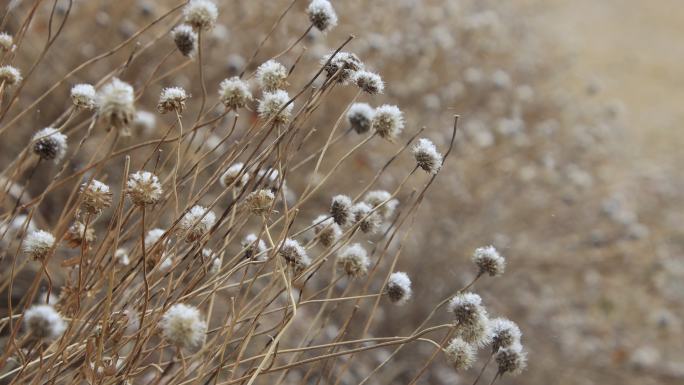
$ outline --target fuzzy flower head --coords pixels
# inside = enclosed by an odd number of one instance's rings
[[[0,35],[0,50],[5,51],[10,51],[12,50],[14,46],[13,41],[13,36],[5,32],[1,32]]]
[[[334,9],[328,0],[311,0],[307,9],[307,13],[310,21],[316,28],[322,32],[326,32],[337,26],[338,19]]]
[[[458,371],[463,371],[469,369],[475,361],[476,357],[476,351],[474,347],[460,338],[456,337],[450,341],[449,345],[446,347],[445,352],[448,362]]]
[[[213,212],[202,206],[196,205],[191,208],[181,219],[178,225],[180,230],[185,236],[187,242],[194,242],[198,240],[208,233],[209,231],[214,225],[216,221],[216,217]]]
[[[398,199],[392,199],[392,195],[388,192],[383,190],[374,190],[367,193],[365,197],[365,202],[374,209],[376,209],[377,213],[386,219],[388,219],[392,217],[399,203]]]
[[[34,305],[24,312],[24,324],[31,336],[40,339],[53,340],[57,339],[63,334],[66,329],[66,324],[60,314],[50,305]]]
[[[66,153],[67,147],[67,136],[55,129],[50,127],[47,127],[35,133],[32,138],[33,146],[33,152],[43,160],[53,160],[56,164],[63,158]]]
[[[501,348],[506,348],[520,343],[521,336],[521,332],[517,324],[505,318],[497,318],[490,321],[492,336],[492,347],[494,351],[498,351]]]
[[[405,272],[395,272],[390,275],[385,290],[385,292],[390,300],[397,305],[403,305],[409,301],[412,295],[411,280]]]
[[[236,163],[232,165],[221,175],[220,180],[221,185],[225,188],[232,186],[236,188],[240,189],[246,185],[250,179],[250,175],[245,170],[241,176],[240,173],[244,167],[244,163]],[[233,186],[233,182],[235,185]]]
[[[176,46],[183,56],[189,57],[193,58],[197,49],[198,36],[191,26],[186,24],[181,24],[173,29],[171,32],[172,37]]]
[[[441,168],[443,159],[442,154],[438,152],[435,145],[428,139],[424,138],[420,138],[416,144],[412,148],[412,152],[416,160],[418,167],[433,175],[437,173]]]
[[[127,193],[135,205],[140,206],[151,205],[157,203],[161,198],[163,191],[158,179],[156,175],[146,171],[138,171],[130,175],[127,184]]]
[[[118,265],[123,266],[127,266],[131,263],[130,262],[129,256],[127,250],[123,248],[120,248],[115,251],[114,255],[114,259]]]
[[[509,373],[513,375],[519,374],[527,367],[527,355],[520,344],[515,344],[510,347],[499,349],[495,357],[498,367],[498,372],[501,374]]]
[[[179,113],[182,113],[185,107],[185,101],[190,97],[183,88],[179,87],[169,87],[162,90],[159,101],[157,107],[158,111],[163,114],[168,112],[175,111]]]
[[[289,103],[290,98],[287,92],[282,90],[277,90],[273,92],[265,92],[259,103],[257,110],[260,117],[265,120],[272,119],[273,124],[278,125],[283,125],[289,122],[294,105],[293,103]]]
[[[477,347],[484,347],[492,342],[492,335],[491,322],[485,313],[479,314],[474,322],[467,324],[458,324],[456,328],[456,335],[463,339],[465,341]]]
[[[378,212],[373,210],[371,206],[364,202],[360,202],[352,206],[352,213],[355,223],[357,223],[362,232],[367,233],[375,233],[378,229],[382,223],[382,219],[378,213]]]
[[[260,87],[266,92],[270,92],[281,89],[287,85],[286,79],[288,75],[287,69],[280,63],[274,60],[270,60],[258,66],[256,73],[256,79]]]
[[[479,269],[479,274],[487,274],[490,276],[499,276],[503,274],[505,269],[506,263],[505,258],[499,254],[499,252],[492,246],[483,247],[477,248],[474,253],[472,259],[475,264]]]
[[[164,338],[174,345],[180,348],[190,348],[195,347],[203,343],[204,337],[206,330],[206,323],[201,319],[199,310],[193,306],[182,304],[175,304],[168,309],[164,314],[160,322],[160,325]]]
[[[35,260],[43,260],[47,258],[55,243],[55,237],[49,232],[41,230],[36,230],[31,232],[25,237],[22,248],[23,252]]]
[[[256,234],[250,233],[242,240],[241,245],[244,250],[245,248],[244,259],[250,259],[265,260],[267,255],[265,255],[267,248],[265,242],[257,237]]]
[[[112,195],[109,186],[97,180],[93,180],[89,183],[87,182],[82,184],[80,190],[83,197],[82,203],[82,207],[86,213],[93,215],[98,215],[105,209],[111,206],[112,200]]]
[[[314,227],[314,232],[317,238],[324,247],[329,247],[335,243],[339,239],[342,234],[342,231],[340,227],[331,217],[324,215],[320,215],[311,222]]]
[[[344,195],[338,195],[333,197],[330,212],[334,222],[341,226],[346,226],[350,224],[353,220],[352,207],[352,200],[348,196]]]
[[[365,276],[368,272],[370,262],[368,258],[366,250],[358,243],[355,243],[346,247],[340,251],[337,257],[337,266],[350,277],[353,278]]]
[[[391,105],[382,105],[375,110],[371,124],[371,128],[379,135],[383,138],[392,142],[400,135],[404,128],[404,121],[403,114],[397,106]]]
[[[352,76],[351,81],[357,85],[360,89],[367,93],[371,95],[382,94],[384,91],[384,84],[381,77],[377,74],[369,71],[360,70],[355,72]]]
[[[361,134],[369,132],[371,128],[371,124],[375,111],[371,106],[366,103],[353,103],[350,107],[346,114],[346,118],[351,128],[355,130],[359,134]]]
[[[21,73],[18,69],[14,67],[9,65],[0,66],[0,83],[4,83],[7,86],[12,86],[17,84],[22,81],[22,77]]]
[[[69,228],[65,236],[65,239],[69,247],[76,248],[81,247],[84,245],[87,247],[94,242],[96,238],[94,230],[91,226],[86,228],[85,224],[79,221],[75,221]]]
[[[327,74],[328,78],[336,76],[339,82],[342,83],[349,81],[351,79],[355,72],[363,69],[364,65],[361,61],[355,54],[347,52],[339,52],[336,54],[329,54],[324,56],[321,61]]]
[[[272,204],[275,199],[274,193],[269,189],[261,189],[251,192],[245,199],[245,204],[249,211],[256,215],[266,214],[270,208]]]
[[[102,87],[97,97],[97,102],[99,109],[99,113],[111,127],[121,130],[126,135],[130,135],[128,128],[129,124],[133,121],[135,114],[134,100],[135,100],[134,90],[131,85],[116,78],[115,77],[112,81]]]
[[[448,311],[454,314],[456,322],[460,325],[471,325],[479,322],[482,315],[486,315],[486,311],[482,304],[482,301],[480,296],[474,293],[468,292],[458,294],[451,299],[448,305]]]
[[[184,7],[183,12],[185,22],[190,25],[199,30],[206,30],[213,27],[218,17],[218,9],[214,2],[207,0],[190,0],[188,4]]]
[[[70,93],[73,104],[78,108],[81,108],[87,110],[91,110],[95,108],[97,103],[96,97],[97,97],[95,88],[89,84],[75,84],[71,89]]]
[[[235,110],[239,108],[243,108],[246,104],[252,100],[252,95],[247,83],[236,76],[228,79],[224,79],[220,84],[219,89],[219,98],[226,108]]]
[[[281,248],[279,253],[285,260],[289,265],[293,267],[296,274],[300,273],[308,267],[312,263],[305,249],[297,241],[288,237],[284,242]]]

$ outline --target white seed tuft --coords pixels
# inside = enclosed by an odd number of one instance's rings
[[[386,140],[393,141],[400,135],[404,128],[404,121],[403,114],[397,106],[391,105],[382,105],[376,109],[371,124],[371,128],[379,135]]]
[[[358,134],[362,134],[370,131],[371,127],[371,124],[375,111],[371,106],[366,103],[353,103],[350,107],[346,115],[347,120],[351,128],[355,130]]]
[[[190,0],[183,10],[183,13],[185,18],[185,22],[199,30],[206,30],[213,27],[218,17],[218,9],[214,2],[207,0]]]
[[[311,0],[307,9],[307,13],[310,21],[314,26],[322,32],[326,32],[333,28],[337,25],[338,19],[334,9],[328,0]]]
[[[214,225],[216,221],[216,217],[214,213],[208,209],[199,205],[197,205],[192,207],[189,211],[184,214],[179,223],[178,226],[182,234],[185,234],[186,242],[194,242],[198,240],[208,233],[209,231]]]
[[[158,179],[157,176],[147,171],[138,171],[130,175],[127,184],[127,188],[126,192],[129,196],[134,204],[138,206],[152,205],[158,202],[161,198],[163,191]]]
[[[112,81],[102,87],[97,96],[97,104],[99,109],[99,113],[111,127],[121,130],[124,135],[130,135],[128,128],[129,124],[133,121],[135,114],[134,100],[135,100],[134,90],[131,85],[113,77]]]
[[[280,63],[274,60],[270,60],[258,66],[255,77],[259,85],[265,92],[269,92],[281,89],[287,85],[286,80],[288,73],[287,69]]]
[[[412,152],[416,160],[418,167],[433,175],[438,173],[441,168],[443,160],[442,154],[438,152],[434,144],[428,139],[424,138],[420,138],[416,144],[412,147]]]
[[[277,90],[272,92],[265,92],[259,103],[257,110],[260,117],[267,120],[272,118],[272,122],[277,125],[281,125],[286,124],[289,120],[295,103],[286,104],[291,100],[287,92],[282,90]]]
[[[4,83],[7,86],[12,86],[17,84],[21,82],[23,78],[22,77],[21,73],[18,69],[14,67],[9,65],[0,66],[0,83]]]
[[[34,305],[24,312],[24,323],[26,328],[33,337],[41,339],[54,340],[60,337],[66,329],[66,325],[61,315],[50,305]]]
[[[163,114],[168,112],[175,111],[179,113],[182,113],[185,107],[185,101],[190,97],[183,88],[179,87],[169,87],[163,89],[160,95],[160,98],[157,107],[158,111]]]
[[[32,138],[33,148],[32,147],[34,153],[44,160],[53,160],[56,164],[65,156],[67,148],[67,136],[52,127],[47,127],[35,133]]]
[[[349,276],[353,278],[365,276],[368,272],[368,268],[370,264],[366,251],[359,243],[355,243],[346,247],[339,252],[337,258],[337,266]]]
[[[381,77],[377,73],[361,70],[354,73],[351,80],[361,89],[365,92],[372,95],[381,94],[384,92],[384,84]]]
[[[456,337],[450,341],[449,345],[445,348],[445,353],[449,362],[457,371],[461,371],[469,369],[475,361],[476,357],[476,351],[474,347],[460,338]]]
[[[180,348],[189,348],[197,346],[203,343],[204,337],[206,330],[206,323],[201,320],[200,313],[196,307],[182,304],[175,304],[166,311],[161,319],[160,324],[164,338],[174,345]]]
[[[249,102],[252,100],[252,95],[247,83],[236,76],[228,79],[224,79],[220,84],[219,89],[219,97],[224,106],[230,109],[236,109],[244,107]]]
[[[409,301],[412,295],[411,281],[407,274],[403,272],[395,272],[390,275],[387,283],[385,291],[390,301],[398,305],[403,305]]]
[[[70,93],[73,104],[78,108],[82,108],[87,110],[91,110],[95,108],[97,103],[96,96],[97,98],[96,90],[92,85],[88,84],[75,84],[71,89]]]
[[[492,246],[483,247],[477,248],[474,253],[472,259],[475,264],[479,269],[479,274],[487,274],[491,276],[499,276],[503,274],[505,269],[506,263],[505,258],[499,254],[499,252]]]
[[[42,230],[36,230],[28,233],[23,242],[22,248],[23,252],[35,260],[44,260],[49,254],[55,243],[55,237],[49,232]]]

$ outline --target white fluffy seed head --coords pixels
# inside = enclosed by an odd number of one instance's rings
[[[337,256],[337,266],[349,276],[353,278],[365,276],[368,272],[368,268],[370,264],[366,251],[359,243],[355,243],[346,247],[339,252]]]
[[[276,90],[272,92],[264,92],[263,96],[259,103],[257,110],[260,117],[265,120],[272,119],[273,124],[280,125],[286,124],[290,119],[294,104],[294,103],[286,104],[289,102],[290,98],[287,92],[282,90]]]
[[[345,195],[337,195],[333,197],[331,205],[330,212],[335,223],[341,226],[346,226],[353,222],[352,205],[352,199]]]
[[[214,2],[207,0],[190,0],[183,10],[184,17],[185,22],[197,29],[207,30],[213,27],[218,17],[218,9]]]
[[[352,77],[352,82],[365,92],[372,95],[381,94],[384,92],[384,84],[381,77],[377,74],[369,71],[360,70],[355,72]]]
[[[268,60],[268,61],[260,65],[257,69],[255,77],[259,85],[265,93],[281,89],[287,85],[286,80],[288,72],[285,66],[274,60]]]
[[[34,153],[44,160],[53,160],[56,164],[65,156],[67,148],[67,136],[52,127],[47,127],[35,133],[32,138],[33,147],[32,149]]]
[[[314,226],[314,230],[316,237],[321,243],[324,247],[329,247],[335,243],[339,239],[342,234],[342,230],[338,224],[334,222],[333,218],[326,215],[320,215],[312,221],[312,225]]]
[[[520,343],[522,333],[519,328],[514,322],[504,318],[497,318],[490,321],[492,340],[492,345],[493,351],[497,351],[501,348],[506,348]]]
[[[190,97],[183,88],[179,87],[169,87],[163,89],[160,95],[160,98],[157,107],[158,111],[163,114],[168,112],[175,111],[179,113],[182,113],[185,107],[185,101]]]
[[[206,323],[201,319],[199,310],[196,307],[183,304],[175,304],[166,311],[161,319],[160,324],[164,338],[174,345],[180,348],[190,348],[195,347],[203,343],[206,330]]]
[[[122,266],[127,266],[131,263],[130,262],[129,256],[127,250],[123,248],[120,248],[115,251],[114,256],[116,263]]]
[[[4,83],[6,86],[12,86],[17,84],[21,82],[23,78],[22,77],[21,73],[18,69],[14,67],[9,65],[0,66],[0,83]]]
[[[374,190],[367,193],[365,197],[365,202],[374,209],[377,208],[376,212],[380,215],[386,219],[388,219],[392,217],[399,203],[398,199],[393,199],[390,193],[386,191],[382,190]]]
[[[92,85],[88,84],[75,84],[71,89],[70,93],[73,104],[77,107],[82,109],[91,110],[95,108],[97,103],[96,96],[97,98],[96,90]]]
[[[1,32],[0,35],[0,50],[6,51],[10,51],[12,50],[14,46],[13,41],[13,36],[5,32]]]
[[[181,24],[173,29],[171,32],[171,35],[179,51],[183,55],[190,58],[194,57],[197,48],[198,36],[191,26],[186,24]]]
[[[363,69],[364,65],[361,61],[355,54],[347,52],[339,52],[335,54],[333,53],[324,56],[321,60],[321,64],[323,65],[328,77],[337,76],[338,82],[345,83],[351,79],[355,72]]]
[[[74,248],[79,248],[85,245],[86,247],[91,244],[95,241],[96,237],[94,230],[91,226],[86,228],[85,224],[79,221],[76,221],[69,227],[65,236],[65,241],[67,241],[68,246]]]
[[[225,188],[231,186],[235,188],[240,189],[246,185],[250,179],[250,175],[245,170],[241,176],[239,171],[242,171],[244,167],[243,163],[238,162],[233,164],[221,175],[220,180],[221,185]]]
[[[249,211],[256,215],[266,214],[270,208],[272,204],[275,199],[274,193],[269,189],[259,189],[249,194],[245,199],[245,204]]]
[[[365,202],[359,202],[352,206],[352,213],[355,223],[357,223],[362,232],[367,233],[375,233],[379,228],[382,223],[382,219],[377,211],[373,211],[373,208]]]
[[[24,312],[24,325],[32,337],[49,340],[54,340],[60,337],[66,329],[66,324],[60,314],[50,305],[34,305]]]
[[[94,215],[98,215],[105,209],[111,206],[112,200],[112,195],[109,186],[97,180],[93,179],[92,181],[83,183],[81,186],[80,190],[83,197],[82,202],[82,207],[87,214]]]
[[[499,276],[503,274],[505,269],[506,263],[505,258],[499,254],[499,252],[492,246],[483,247],[477,248],[474,253],[472,259],[475,264],[479,269],[479,274],[487,274],[491,276]]]
[[[385,291],[390,301],[398,305],[403,305],[409,301],[412,295],[411,281],[406,273],[402,272],[395,272],[390,275],[387,283]]]
[[[241,243],[242,248],[246,250],[244,254],[245,259],[254,259],[262,261],[266,259],[266,252],[267,248],[265,242],[257,237],[256,234],[250,233],[245,236]]]
[[[152,250],[155,246],[160,240],[166,231],[160,228],[155,228],[148,231],[145,236],[145,250],[149,253],[154,251],[154,255],[158,257],[162,255],[165,251],[163,246],[157,247],[156,249]]]
[[[420,138],[416,144],[412,147],[412,151],[418,166],[427,172],[433,175],[437,173],[441,168],[443,160],[442,154],[438,152],[433,142],[425,138]]]
[[[153,113],[146,111],[138,110],[134,116],[133,125],[136,129],[136,133],[144,135],[151,135],[154,131],[156,127],[156,117]]]
[[[460,338],[456,337],[450,341],[449,345],[446,347],[445,352],[448,362],[458,371],[463,371],[469,369],[475,361],[476,357],[476,351],[474,347]]]
[[[451,299],[448,305],[448,311],[454,314],[456,320],[459,325],[469,325],[478,322],[481,315],[486,315],[486,310],[482,305],[482,301],[480,296],[474,293],[468,292],[458,294]]]
[[[397,106],[391,105],[382,105],[375,110],[371,124],[371,128],[379,135],[386,140],[393,141],[400,135],[404,128],[404,121],[403,114]]]
[[[157,176],[147,171],[138,171],[130,175],[127,184],[127,188],[126,192],[129,196],[134,204],[138,206],[152,205],[158,202],[161,198],[163,191],[158,179]]]
[[[354,129],[358,134],[362,134],[370,131],[371,127],[371,124],[375,111],[371,106],[366,103],[353,103],[350,107],[346,115],[347,121],[352,129]]]
[[[298,241],[290,238],[287,238],[282,245],[279,253],[286,261],[289,265],[293,267],[295,274],[298,274],[305,269],[312,263],[305,249],[300,245]]]
[[[456,327],[457,335],[465,341],[477,347],[484,347],[492,342],[492,333],[491,324],[485,312],[476,316],[476,320],[471,323],[465,324],[458,324]]]
[[[498,367],[499,374],[511,373],[509,374],[515,375],[519,374],[527,367],[527,355],[520,344],[515,344],[510,347],[499,349],[495,357]]]
[[[194,242],[198,240],[208,233],[209,231],[214,225],[216,221],[216,217],[214,213],[208,209],[200,205],[196,205],[191,208],[181,219],[178,225],[179,229],[185,236],[187,242]]]
[[[97,104],[99,109],[99,113],[111,127],[121,130],[123,134],[129,135],[128,125],[133,121],[135,114],[134,100],[135,100],[134,90],[131,85],[113,77],[112,81],[102,87],[97,96]]]
[[[36,230],[28,233],[23,242],[22,249],[24,253],[35,260],[43,260],[48,257],[49,254],[55,244],[55,237],[49,232],[42,230]]]
[[[334,9],[328,0],[311,0],[307,9],[307,13],[310,21],[314,26],[322,32],[326,32],[333,28],[337,25],[338,19]]]
[[[236,109],[244,107],[249,102],[252,100],[252,95],[247,83],[236,76],[228,79],[224,79],[220,84],[219,89],[219,97],[224,106],[230,109]]]

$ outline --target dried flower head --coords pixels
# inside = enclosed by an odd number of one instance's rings
[[[347,274],[348,276],[353,278],[365,276],[368,272],[368,268],[370,264],[366,251],[359,243],[355,243],[346,247],[339,252],[337,256],[337,266]]]
[[[17,84],[22,81],[22,77],[21,73],[18,69],[14,67],[9,65],[0,66],[0,83],[4,83],[7,86],[12,86]]]
[[[236,163],[232,165],[221,175],[220,180],[221,185],[225,188],[231,186],[235,183],[234,188],[240,189],[246,185],[250,179],[250,175],[245,171],[241,176],[240,173],[244,167],[244,163]]]
[[[160,325],[164,338],[174,345],[180,348],[189,348],[197,346],[203,343],[204,337],[206,330],[206,323],[201,319],[199,310],[193,306],[182,304],[175,304],[168,309],[161,318]]]
[[[509,373],[513,375],[519,374],[527,367],[527,355],[520,344],[515,344],[510,347],[499,349],[495,357],[498,367],[498,373],[501,374]]]
[[[492,335],[491,324],[486,314],[479,314],[474,322],[467,324],[458,324],[456,329],[457,335],[465,341],[477,347],[484,347],[492,342]]]
[[[161,93],[157,108],[160,113],[165,113],[174,111],[178,113],[182,113],[185,107],[185,102],[189,97],[185,90],[180,87],[169,87],[163,89]]]
[[[80,247],[84,245],[87,247],[94,242],[96,238],[94,231],[91,225],[86,228],[84,223],[77,221],[72,224],[69,228],[65,236],[65,240],[69,247],[76,248]]]
[[[111,206],[112,200],[112,194],[108,185],[93,179],[92,181],[83,183],[80,189],[83,198],[82,201],[82,207],[85,212],[92,215],[98,215],[105,209]]]
[[[33,152],[43,160],[53,160],[56,164],[63,158],[66,153],[67,145],[67,137],[56,129],[49,127],[47,127],[35,133],[32,138],[33,146]]]
[[[351,79],[355,72],[363,69],[364,65],[361,61],[355,54],[347,52],[339,52],[333,55],[332,53],[324,56],[321,60],[321,64],[323,65],[328,77],[337,76],[338,82],[346,82]]]
[[[173,29],[171,32],[172,37],[176,46],[183,56],[193,58],[197,49],[198,36],[191,26],[186,24],[181,24]]]
[[[316,28],[322,32],[326,32],[335,27],[337,24],[338,19],[334,9],[328,0],[311,0],[307,9],[307,13],[310,21]]]
[[[36,230],[28,233],[23,242],[22,251],[35,260],[43,260],[47,258],[55,243],[55,237],[49,232],[41,230]]]
[[[458,324],[461,325],[471,325],[476,323],[480,320],[479,317],[486,314],[486,310],[482,305],[482,301],[480,296],[474,293],[467,292],[458,294],[451,299],[448,306],[448,311],[453,313]]]
[[[381,77],[377,73],[361,70],[354,73],[351,80],[361,89],[365,92],[372,95],[381,94],[384,92],[384,84]]]
[[[379,135],[386,140],[393,141],[400,135],[404,127],[404,121],[403,114],[397,106],[391,105],[383,105],[376,108],[371,123],[371,128]]]
[[[460,338],[456,337],[450,341],[449,345],[445,348],[445,353],[448,361],[457,371],[461,371],[469,369],[475,361],[476,357],[476,351],[474,347]]]
[[[365,202],[373,208],[380,215],[386,219],[388,219],[392,217],[399,203],[398,199],[393,199],[391,194],[389,192],[382,190],[374,190],[367,193],[365,197]]]
[[[406,273],[402,272],[395,272],[390,275],[385,290],[385,292],[390,300],[397,305],[403,305],[410,300],[412,294],[411,281]]]
[[[72,101],[75,106],[82,109],[91,110],[95,108],[97,103],[96,96],[96,90],[92,85],[88,84],[77,84],[72,87],[70,92]]]
[[[129,175],[126,192],[129,196],[134,204],[138,206],[152,205],[158,202],[161,198],[163,191],[158,179],[157,176],[147,171],[139,171]]]
[[[12,50],[14,46],[13,41],[13,36],[5,32],[1,32],[0,35],[0,50],[7,51],[5,52],[10,51]]]
[[[254,233],[250,233],[242,240],[241,245],[244,250],[245,248],[244,258],[247,259],[265,260],[267,255],[265,255],[267,248],[265,242],[257,237]]]
[[[244,107],[249,102],[252,100],[252,95],[247,83],[236,76],[228,79],[224,79],[220,84],[219,89],[219,97],[224,106],[230,109],[236,109]]]
[[[495,352],[502,348],[506,348],[520,343],[521,336],[521,332],[517,324],[505,318],[497,318],[490,321],[492,336],[492,347]]]
[[[214,225],[216,221],[216,217],[214,213],[208,209],[200,205],[196,205],[191,208],[181,219],[178,225],[180,232],[185,235],[187,242],[194,242],[198,240],[208,233],[209,231]]]
[[[66,325],[61,315],[50,305],[34,305],[24,312],[24,324],[26,328],[33,337],[41,339],[52,340],[58,339],[63,334],[66,329]]]
[[[350,107],[346,115],[347,120],[351,128],[355,130],[358,134],[362,134],[370,131],[371,127],[371,124],[375,111],[371,106],[366,103],[353,103]]]
[[[267,213],[275,199],[274,193],[269,189],[261,189],[253,192],[248,195],[245,199],[245,205],[253,214],[260,215]]]
[[[114,256],[116,263],[122,266],[127,266],[131,263],[130,262],[129,256],[127,250],[122,248],[120,248],[115,251]]]
[[[339,239],[342,234],[342,230],[338,224],[334,222],[333,218],[326,215],[321,215],[312,221],[312,225],[314,226],[314,230],[316,237],[324,247],[329,247],[335,243]]]
[[[373,208],[364,202],[359,202],[352,206],[352,213],[355,222],[364,233],[375,233],[378,229],[382,223],[382,219],[377,211],[373,211]]]
[[[128,128],[129,124],[133,121],[135,114],[134,100],[135,100],[134,90],[131,85],[122,81],[117,78],[113,78],[112,81],[102,87],[97,97],[97,102],[100,114],[111,127],[121,130],[123,134],[130,135]]]
[[[134,119],[132,123],[134,128],[136,129],[136,134],[143,135],[151,135],[154,131],[156,127],[156,115],[147,111],[137,110]]]
[[[286,79],[288,75],[287,69],[280,63],[274,60],[268,60],[268,61],[260,65],[257,69],[255,77],[262,90],[266,92],[270,92],[284,88],[287,84]]]
[[[487,274],[491,276],[499,276],[503,274],[506,266],[506,261],[493,246],[488,246],[477,248],[474,253],[472,259],[475,264],[479,269],[479,274]]]
[[[438,152],[434,144],[428,139],[424,138],[420,138],[417,143],[413,146],[412,151],[417,163],[417,166],[429,173],[434,175],[439,171],[442,165],[443,158],[441,153]]]
[[[298,274],[305,269],[312,263],[305,249],[297,241],[288,237],[284,242],[279,252],[281,256],[285,259],[288,264],[293,267],[296,274]]]
[[[341,226],[346,226],[350,224],[354,218],[352,212],[352,199],[345,195],[338,195],[333,197],[330,212],[334,222]]]
[[[199,30],[206,30],[213,27],[218,17],[218,10],[214,2],[207,0],[190,0],[183,10],[185,21],[188,24]]]
[[[265,92],[259,103],[257,110],[259,115],[262,119],[272,119],[273,124],[278,125],[286,124],[289,120],[295,103],[289,103],[290,98],[287,92],[282,90],[277,90],[273,92]]]

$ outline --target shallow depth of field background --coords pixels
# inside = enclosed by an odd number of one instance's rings
[[[313,34],[302,43],[308,47],[300,68],[302,76],[291,81],[299,86],[316,65],[316,57],[333,49],[350,33],[356,37],[347,49],[356,53],[388,83],[386,95],[362,100],[373,104],[396,103],[406,112],[407,128],[404,139],[421,126],[442,150],[447,146],[453,114],[462,116],[456,149],[430,191],[414,226],[416,234],[402,253],[399,268],[412,274],[415,300],[402,310],[390,309],[377,320],[373,332],[378,335],[407,334],[442,297],[472,279],[474,271],[468,259],[474,247],[494,243],[509,260],[505,276],[479,281],[475,288],[493,313],[504,315],[519,323],[529,355],[529,368],[519,377],[503,377],[500,384],[680,384],[684,382],[684,267],[683,154],[684,46],[680,42],[684,27],[684,3],[676,0],[539,1],[334,0],[341,24],[329,35]],[[79,1],[67,29],[22,97],[39,96],[46,88],[38,79],[51,84],[83,60],[108,49],[151,20],[141,12],[137,1],[125,0],[115,2]],[[232,74],[232,54],[247,57],[289,0],[236,1],[219,2],[222,28],[207,43],[207,84],[212,97],[220,80]],[[64,109],[68,86],[62,86],[0,141],[0,161],[4,167],[38,126],[55,118]],[[390,145],[378,144],[345,164],[343,177],[327,186],[306,218],[326,209],[329,197],[369,179],[383,159],[372,151],[394,151]],[[276,54],[307,27],[302,1],[259,57]],[[440,357],[420,383],[427,384],[471,384],[472,373],[459,377]],[[430,345],[405,352],[378,377],[378,383],[402,383],[402,369],[411,368],[413,354],[430,355]],[[174,46],[168,37],[136,63],[122,78],[135,84],[135,73],[145,74]],[[352,93],[335,90],[341,104],[325,103],[314,119],[322,128],[333,123]],[[120,54],[81,73],[77,80],[94,82],[126,58]],[[180,84],[199,97],[193,64],[161,85]],[[157,83],[137,103],[138,108],[153,111],[161,86]],[[159,16],[172,2],[149,2],[152,14]],[[298,175],[287,183],[295,189],[312,175]],[[290,66],[301,50],[295,50],[281,59]],[[390,175],[383,182],[389,191],[400,181]],[[497,84],[496,71],[505,71],[510,79]],[[18,62],[29,63],[36,58],[26,51]],[[157,116],[159,128],[173,119]],[[182,60],[177,54],[171,58],[169,68]],[[41,37],[36,33],[34,48],[38,51]],[[32,194],[40,191],[40,183],[34,183]],[[411,167],[407,161],[394,167]],[[46,207],[41,214],[50,220]]]

